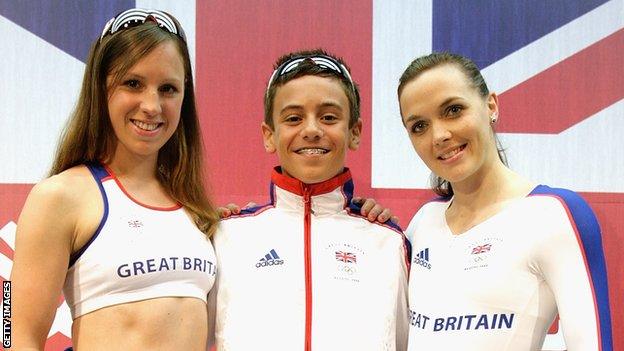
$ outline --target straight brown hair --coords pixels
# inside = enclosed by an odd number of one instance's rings
[[[200,230],[210,237],[214,232],[219,219],[215,207],[206,194],[203,160],[203,148],[199,121],[196,108],[192,71],[187,44],[176,35],[159,28],[157,24],[149,21],[141,25],[123,30],[95,41],[91,47],[86,66],[78,102],[61,136],[49,175],[55,175],[77,165],[88,163],[106,163],[110,158],[115,148],[116,141],[108,113],[106,76],[113,74],[112,85],[107,89],[112,89],[119,84],[123,75],[142,58],[162,43],[172,41],[176,44],[184,63],[185,75],[184,98],[182,104],[180,122],[174,134],[159,151],[158,158],[157,177],[172,198],[185,208]]]

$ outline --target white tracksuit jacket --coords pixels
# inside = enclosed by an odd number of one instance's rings
[[[213,239],[218,261],[217,281],[209,297],[209,317],[218,351],[235,350],[360,350],[405,350],[408,334],[407,280],[409,269],[409,244],[399,229],[385,224],[371,223],[349,207],[353,189],[349,170],[325,182],[309,185],[284,175],[276,168],[272,175],[271,202],[221,222],[220,227]]]

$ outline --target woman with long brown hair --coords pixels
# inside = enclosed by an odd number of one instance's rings
[[[207,333],[206,296],[214,281],[217,266],[210,239],[219,217],[205,194],[202,172],[202,147],[189,54],[183,29],[174,17],[162,11],[129,9],[111,19],[91,48],[77,106],[61,139],[49,177],[35,186],[30,193],[18,222],[13,271],[13,348],[42,350],[53,320],[59,295],[63,291],[73,317],[72,340],[75,349],[94,350],[132,349],[137,350],[205,350]]]

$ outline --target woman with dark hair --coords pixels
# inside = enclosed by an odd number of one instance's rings
[[[432,188],[441,197],[424,205],[413,218],[407,230],[413,253],[410,277],[410,350],[540,350],[549,327],[558,313],[568,350],[612,350],[608,289],[600,229],[593,212],[583,199],[572,191],[535,184],[508,168],[494,131],[499,115],[498,97],[488,89],[476,65],[466,57],[445,53],[435,53],[415,59],[400,77],[398,92],[402,120],[415,151],[432,172]]]
[[[75,348],[87,350],[205,350],[207,331],[206,297],[213,284],[216,272],[214,251],[209,239],[216,227],[218,215],[205,194],[202,172],[202,149],[199,123],[195,105],[193,78],[186,40],[182,27],[174,17],[162,11],[131,9],[119,14],[108,22],[101,35],[93,44],[88,58],[79,100],[61,139],[49,177],[35,186],[29,195],[18,222],[13,271],[13,346],[17,349],[43,349],[56,309],[59,295],[62,289],[73,317],[72,340]]]

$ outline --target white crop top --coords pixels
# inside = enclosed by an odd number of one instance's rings
[[[104,214],[96,231],[88,243],[71,257],[63,291],[73,319],[98,309],[113,305],[160,297],[194,297],[205,301],[215,279],[216,269],[216,258],[211,242],[196,226],[182,207],[160,208],[144,205],[131,198],[109,169],[98,164],[87,165],[99,186],[104,204]]]

